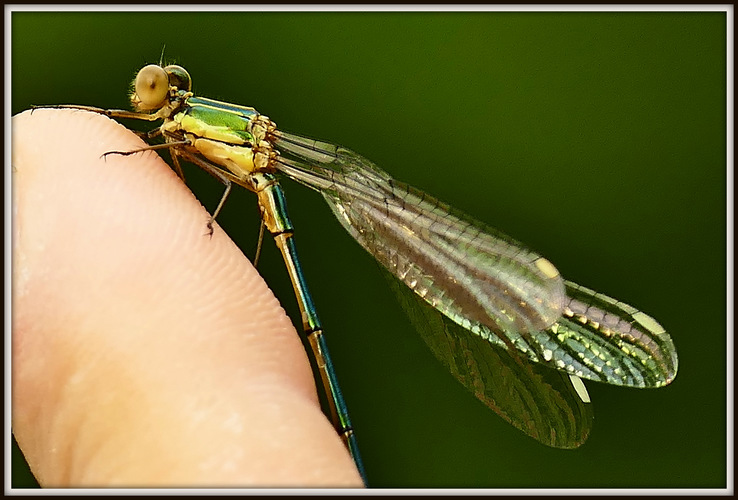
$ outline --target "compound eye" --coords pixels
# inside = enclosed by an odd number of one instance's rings
[[[157,65],[152,64],[144,67],[139,72],[136,77],[135,84],[135,94],[138,98],[140,108],[146,110],[157,109],[163,107],[166,102],[169,91],[169,80],[167,74],[164,69]]]
[[[168,76],[169,80],[169,85],[174,87],[178,90],[182,90],[187,92],[191,92],[191,78],[188,72],[183,67],[176,65],[167,65],[164,69]]]

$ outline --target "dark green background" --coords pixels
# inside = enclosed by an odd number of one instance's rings
[[[671,333],[680,354],[680,372],[673,386],[658,390],[635,390],[588,383],[597,418],[590,440],[576,452],[547,449],[505,423],[447,375],[412,329],[371,258],[344,233],[318,195],[294,183],[285,183],[305,272],[325,326],[337,370],[358,435],[370,485],[378,487],[726,487],[726,16],[722,13],[62,13],[16,13],[12,15],[12,113],[32,105],[70,103],[126,108],[128,85],[140,66],[157,61],[166,43],[165,57],[189,68],[198,94],[256,107],[286,130],[342,144],[373,160],[385,170],[521,240],[551,260],[565,277],[635,305],[656,318]],[[258,227],[254,197],[245,191],[233,196],[218,222],[252,256]],[[260,269],[294,319],[298,316],[292,292],[275,247],[269,241]],[[193,167],[186,172],[192,188],[211,210],[223,188]],[[30,484],[14,467],[14,485]]]

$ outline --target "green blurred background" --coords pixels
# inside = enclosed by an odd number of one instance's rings
[[[681,369],[673,385],[659,390],[635,390],[588,383],[597,421],[589,441],[577,451],[550,450],[520,433],[490,411],[447,374],[413,330],[371,257],[346,235],[317,194],[288,181],[285,185],[304,269],[324,325],[361,447],[370,486],[384,487],[726,487],[726,17],[724,13],[12,13],[12,114],[40,104],[72,103],[126,109],[128,85],[142,65],[158,61],[165,44],[165,60],[186,66],[193,78],[195,93],[255,107],[286,130],[342,144],[373,160],[385,170],[521,240],[550,259],[567,278],[639,307],[662,323],[677,344]],[[234,194],[218,221],[249,256],[253,256],[258,227],[255,199],[247,191]],[[294,319],[299,317],[290,285],[275,247],[268,241],[260,270]],[[223,191],[219,184],[192,166],[186,171],[191,188],[211,211]],[[35,484],[15,447],[12,485],[21,487]]]

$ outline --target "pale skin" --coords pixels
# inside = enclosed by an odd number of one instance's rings
[[[83,111],[35,110],[12,118],[13,239],[12,286],[12,424],[14,434],[39,483],[45,487],[354,487],[363,485],[349,454],[320,407],[307,355],[289,318],[251,264],[217,224],[209,237],[207,212],[176,175],[154,152],[99,158],[107,151],[141,148],[138,138],[111,120]]]

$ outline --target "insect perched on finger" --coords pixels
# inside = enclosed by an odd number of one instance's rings
[[[174,169],[183,177],[180,160],[197,165],[225,184],[225,191],[208,224],[209,231],[235,183],[256,194],[264,228],[272,234],[286,264],[303,318],[303,331],[311,347],[328,400],[331,418],[363,476],[363,468],[354,433],[322,330],[298,260],[284,195],[277,176],[281,174],[320,193],[346,231],[386,269],[405,309],[437,358],[481,401],[523,431],[550,446],[572,448],[586,440],[592,419],[582,378],[629,387],[656,388],[670,384],[677,372],[678,360],[675,346],[663,327],[651,317],[629,305],[566,280],[551,262],[508,236],[391,177],[367,159],[343,147],[282,131],[266,116],[252,108],[195,96],[189,72],[178,65],[147,65],[137,74],[131,99],[134,111],[100,109],[88,106],[49,106],[91,111],[115,118],[161,122],[158,127],[143,135],[147,139],[163,138],[164,142],[133,151],[107,153],[126,154],[163,148],[170,151]]]

